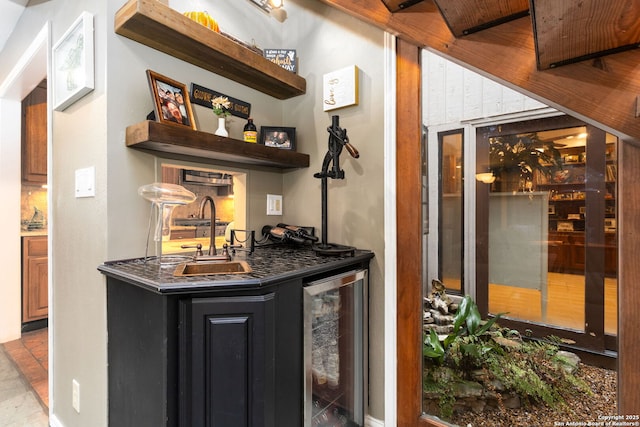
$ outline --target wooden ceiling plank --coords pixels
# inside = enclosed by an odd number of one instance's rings
[[[601,0],[583,0],[579,2],[572,0],[531,0],[538,67],[542,70],[607,54],[635,48],[640,44],[640,2],[627,0],[608,0],[604,8]]]
[[[382,0],[383,4],[386,6],[389,11],[394,12],[398,12],[406,9],[424,0]]]
[[[322,0],[322,1],[413,43],[423,46],[487,77],[599,127],[640,140],[640,120],[635,117],[635,100],[640,91],[640,50],[631,50],[606,56],[595,61],[586,61],[548,70],[541,71],[537,69],[531,20],[523,17],[456,40],[450,32],[443,18],[431,0],[427,0],[412,7],[405,12],[391,14],[379,0]],[[608,7],[608,1],[601,9]]]
[[[459,37],[493,26],[528,15],[529,7],[529,0],[487,0],[480,2],[476,0],[434,0],[451,30],[453,34]]]

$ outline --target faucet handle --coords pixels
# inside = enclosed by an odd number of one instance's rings
[[[181,245],[182,250],[183,249],[194,248],[196,249],[196,256],[203,256],[202,246],[203,245],[199,243],[194,246],[195,245]]]

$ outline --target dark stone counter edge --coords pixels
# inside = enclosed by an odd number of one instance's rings
[[[253,277],[249,274],[235,275],[217,275],[201,276],[196,279],[192,277],[188,279],[175,279],[170,282],[157,281],[143,276],[124,271],[119,265],[129,262],[139,262],[141,258],[125,260],[108,261],[97,268],[102,274],[134,285],[159,294],[166,295],[215,291],[230,289],[248,289],[265,287],[288,280],[311,277],[331,269],[337,269],[369,260],[375,257],[373,251],[363,250],[356,250],[354,256],[342,257],[336,257],[335,261],[327,262],[294,270],[280,274],[266,275],[262,277]]]

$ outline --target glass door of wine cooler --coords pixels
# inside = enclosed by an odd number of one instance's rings
[[[304,310],[305,404],[305,427],[321,427],[364,426],[364,395],[366,364],[366,329],[365,325],[366,313],[367,270],[359,270],[308,283],[304,289]]]

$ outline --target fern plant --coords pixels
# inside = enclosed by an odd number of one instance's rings
[[[557,355],[559,347],[551,342],[523,341],[518,331],[498,328],[496,322],[503,314],[486,321],[481,320],[477,304],[467,295],[462,301],[454,319],[454,330],[442,339],[432,330],[424,338],[423,352],[425,360],[424,389],[430,396],[438,396],[441,417],[447,419],[451,417],[455,401],[455,390],[457,385],[469,380],[481,382],[486,389],[495,393],[496,380],[500,383],[506,392],[517,394],[523,404],[544,404],[554,408],[563,405],[567,398],[590,392],[588,385],[563,367],[569,362]],[[478,372],[482,372],[482,379],[478,380]],[[501,402],[499,392],[496,397]]]

